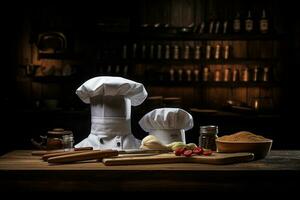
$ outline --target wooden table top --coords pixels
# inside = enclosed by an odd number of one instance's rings
[[[8,153],[0,157],[0,171],[10,171],[27,170],[31,171],[38,170],[80,170],[84,171],[88,170],[97,171],[141,171],[153,170],[168,171],[186,171],[184,170],[193,171],[249,171],[253,170],[257,171],[296,170],[300,170],[300,150],[280,150],[274,150],[264,159],[244,163],[240,163],[225,165],[216,165],[202,164],[186,163],[164,164],[139,165],[121,166],[106,166],[101,163],[94,160],[85,162],[81,162],[70,164],[64,164],[52,165],[42,161],[40,156],[32,156],[30,150],[17,150]]]
[[[259,190],[259,185],[263,184],[272,188],[274,183],[282,182],[283,186],[291,186],[299,180],[300,176],[300,150],[273,150],[266,158],[245,163],[241,163],[224,165],[216,165],[187,163],[165,164],[138,165],[122,166],[105,166],[100,162],[92,161],[80,163],[52,165],[42,161],[39,156],[32,156],[30,150],[16,150],[0,157],[0,188],[19,188],[20,191],[35,190],[42,191],[49,190],[49,183],[52,190],[61,191],[78,189],[82,191],[114,190],[130,191],[159,190],[163,189],[168,190],[197,190],[203,187],[207,189],[216,188],[220,189],[227,185],[226,191],[233,187],[242,189],[249,188],[244,186],[254,183]]]

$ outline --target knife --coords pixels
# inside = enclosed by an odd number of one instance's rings
[[[67,154],[49,157],[46,160],[50,163],[70,163],[80,161],[93,160],[95,159],[100,160],[103,158],[112,157],[124,154],[129,154],[133,155],[138,154],[136,155],[143,154],[151,154],[149,155],[164,153],[170,152],[170,150],[151,149],[147,150],[133,149],[135,150],[123,150],[119,151],[117,150],[107,149],[105,150],[96,150],[80,152],[75,152]]]

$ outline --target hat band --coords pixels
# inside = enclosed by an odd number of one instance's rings
[[[107,117],[103,118],[99,117],[92,117],[91,122],[91,134],[97,135],[114,136],[123,136],[131,134],[131,123],[130,119],[114,117]]]
[[[159,129],[157,130],[151,130],[149,134],[152,135],[153,135],[158,138],[161,143],[165,145],[169,144],[173,142],[177,142],[180,141],[185,143],[186,142],[185,137],[185,131],[182,129]]]

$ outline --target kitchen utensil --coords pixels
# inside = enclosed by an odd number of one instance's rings
[[[32,151],[32,155],[35,156],[42,156],[46,154],[61,153],[74,151],[77,152],[87,150],[93,150],[93,148],[91,147],[83,147],[79,148],[75,148],[68,150],[63,149],[51,150],[42,150]]]
[[[106,157],[110,157],[117,156],[121,154],[129,154],[133,155],[138,154],[136,155],[145,154],[154,154],[170,152],[169,150],[124,150],[120,151],[108,149],[106,150],[97,150],[82,152],[64,155],[52,157],[51,157],[46,160],[50,163],[68,163],[73,162],[90,160],[106,158]]]
[[[83,161],[97,159],[101,159],[105,157],[109,157],[116,156],[118,155],[118,151],[114,150],[93,150],[95,151],[82,152],[71,154],[58,156],[47,159],[48,163],[69,163],[79,161]]]
[[[82,152],[93,151],[92,149],[88,150],[82,150],[72,151],[68,151],[53,153],[48,153],[43,155],[42,158],[45,162],[46,161],[50,158],[60,156],[66,155],[77,154]]]
[[[167,153],[156,155],[149,156],[129,157],[119,157],[105,158],[101,161],[106,165],[110,166],[117,165],[126,165],[147,164],[151,164],[174,163],[192,163],[213,164],[218,165],[235,163],[251,161],[254,157],[253,153],[220,153],[214,152],[212,155],[208,156],[201,155],[197,156],[188,157],[182,156],[177,156],[173,153]]]

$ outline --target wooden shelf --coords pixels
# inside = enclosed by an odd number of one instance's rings
[[[166,64],[179,65],[192,64],[196,65],[213,64],[264,64],[277,63],[278,61],[274,59],[259,59],[239,58],[231,58],[229,59],[202,59],[198,60],[192,59],[184,59],[172,60],[174,59],[167,60],[163,59],[157,60],[159,59],[147,60],[140,60],[134,61],[135,63],[146,64]]]
[[[280,38],[280,36],[279,35],[271,34],[207,34],[187,33],[150,33],[144,32],[146,33],[141,33],[135,34],[135,38],[140,39],[145,39],[166,40],[247,40],[276,40]]]
[[[185,65],[189,64],[194,65],[202,65],[209,64],[213,65],[222,64],[222,65],[229,64],[243,64],[247,65],[260,64],[274,64],[279,62],[279,60],[277,59],[265,58],[232,58],[228,59],[201,59],[197,60],[193,59],[167,59],[169,60],[163,59],[121,59],[99,60],[95,63],[99,64],[114,65],[112,64],[119,65],[130,65],[141,64],[166,65]]]
[[[271,87],[279,87],[281,83],[277,82],[220,82],[211,82],[213,81],[205,82],[197,82],[193,81],[189,82],[185,81],[179,82],[173,81],[145,81],[145,86],[150,87],[152,86],[155,87],[159,86],[164,87],[225,87],[229,88],[242,87],[262,87],[266,88]]]
[[[273,112],[264,112],[256,111],[253,109],[249,107],[241,107],[239,108],[230,108],[218,110],[212,109],[192,108],[190,108],[190,111],[194,114],[200,115],[202,116],[221,117],[237,117],[256,118],[280,118],[281,115],[279,113]]]
[[[199,41],[204,40],[202,41],[212,40],[210,41],[227,40],[239,40],[243,41],[254,40],[278,40],[283,38],[284,36],[273,33],[261,34],[260,33],[246,34],[211,34],[203,33],[205,34],[191,33],[172,33],[164,32],[146,31],[144,32],[134,32],[118,33],[114,32],[110,33],[104,32],[99,32],[96,34],[97,40],[101,40],[98,38],[111,38],[117,40],[129,40],[133,41],[146,40],[183,40],[187,41],[188,40]]]
[[[278,82],[244,82],[241,81],[237,82],[225,82],[221,81],[219,82],[203,82],[199,83],[199,86],[212,87],[262,87],[266,88],[271,87],[280,86],[280,83]]]

